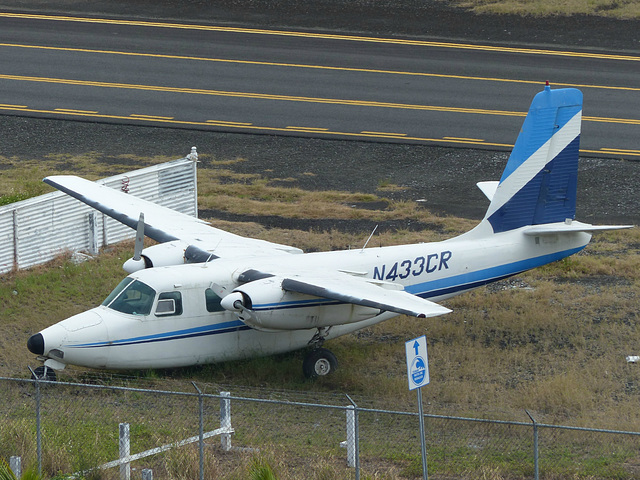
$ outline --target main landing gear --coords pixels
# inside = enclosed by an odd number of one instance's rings
[[[312,379],[320,376],[324,376],[328,375],[336,370],[338,366],[338,362],[336,357],[329,349],[321,348],[331,327],[321,327],[308,344],[314,348],[305,357],[303,363],[303,372],[306,378]]]
[[[324,348],[316,348],[307,354],[303,362],[303,372],[306,378],[312,379],[321,376],[325,376],[334,372],[337,368],[338,364],[336,356],[329,350]]]

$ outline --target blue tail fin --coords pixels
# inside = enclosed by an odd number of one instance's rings
[[[522,128],[485,217],[495,233],[507,231],[525,226],[559,222],[575,218],[578,162],[582,107],[582,92],[572,88],[552,90],[548,86],[534,97]]]

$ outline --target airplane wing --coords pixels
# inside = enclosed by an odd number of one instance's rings
[[[240,275],[240,281],[247,281],[222,298],[221,306],[227,310],[238,313],[238,318],[252,328],[269,331],[297,330],[346,324],[361,321],[360,317],[355,316],[349,320],[343,317],[325,317],[320,325],[311,317],[297,313],[296,309],[318,305],[327,299],[331,302],[359,305],[389,312],[424,318],[442,315],[451,311],[447,308],[404,291],[401,285],[359,277],[338,271],[319,274],[316,272],[289,272],[267,273],[255,270],[249,270]],[[270,315],[275,311],[284,312],[279,315]]]
[[[214,257],[248,254],[303,253],[300,249],[267,241],[242,237],[213,227],[204,221],[106,186],[75,176],[48,176],[43,181],[133,229],[136,229],[140,213],[144,213],[145,235],[161,243],[180,240],[196,247],[205,252],[215,252]]]
[[[285,278],[282,282],[282,289],[288,291],[336,300],[342,302],[365,306],[421,318],[433,317],[451,312],[451,310],[438,304],[411,294],[403,290],[387,289],[359,278],[344,274],[340,274],[338,278],[327,277],[323,278]]]

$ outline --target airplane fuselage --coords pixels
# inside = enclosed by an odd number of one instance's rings
[[[127,369],[179,367],[273,354],[304,348],[324,323],[332,326],[326,329],[326,339],[334,338],[394,317],[397,313],[295,293],[280,292],[263,303],[254,305],[255,314],[282,322],[300,321],[306,328],[263,331],[249,326],[234,313],[220,307],[219,299],[239,286],[238,273],[246,270],[242,259],[220,259],[204,264],[193,264],[146,269],[129,275],[130,282],[138,281],[152,290],[148,311],[135,312],[107,303],[42,330],[43,354],[56,369],[65,363],[95,368]],[[438,301],[568,256],[585,247],[591,234],[578,232],[568,235],[526,236],[521,229],[494,235],[491,239],[479,238],[471,233],[441,242],[330,252],[250,258],[246,263],[254,269],[274,272],[291,270],[316,272],[319,276],[326,269],[364,277],[389,286],[399,284],[409,293],[434,301]],[[161,302],[172,299],[180,305],[168,314],[161,310]]]

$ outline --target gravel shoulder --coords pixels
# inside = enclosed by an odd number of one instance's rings
[[[392,183],[404,189],[382,193],[387,198],[417,201],[435,213],[477,219],[483,216],[488,202],[476,186],[476,181],[499,180],[509,152],[351,141],[344,141],[223,133],[149,127],[139,127],[6,116],[0,116],[0,130],[4,133],[0,145],[0,175],[3,167],[2,158],[32,160],[58,154],[82,155],[91,152],[107,161],[111,157],[128,154],[145,157],[160,156],[174,158],[184,157],[194,144],[202,156],[219,160],[242,158],[246,160],[230,167],[239,172],[260,173],[265,177],[273,179],[296,178],[287,184],[313,190],[341,190],[381,194],[377,189],[381,183]],[[593,158],[582,158],[580,163],[577,219],[597,223],[627,223],[640,224],[640,200],[636,192],[640,163]]]

